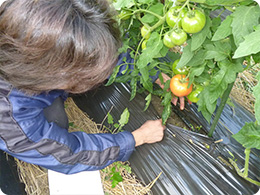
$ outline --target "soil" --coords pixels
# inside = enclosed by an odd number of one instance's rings
[[[180,118],[173,112],[172,112],[168,120],[167,119],[167,123],[173,124],[173,125],[187,129],[188,128],[184,122],[183,122],[181,118]],[[163,106],[161,105],[161,101],[160,97],[157,96],[153,96],[151,102],[154,107],[161,117],[163,110]]]

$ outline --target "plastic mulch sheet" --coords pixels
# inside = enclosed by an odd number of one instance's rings
[[[158,195],[192,194],[196,195],[213,194],[232,194],[230,195],[242,194],[246,195],[255,194],[259,189],[259,187],[248,182],[236,174],[233,168],[228,162],[229,152],[232,152],[237,159],[237,164],[242,166],[244,161],[244,148],[237,143],[230,136],[232,131],[237,131],[232,128],[239,129],[245,120],[251,120],[251,117],[239,118],[244,116],[237,111],[232,113],[232,116],[238,116],[230,118],[228,114],[224,113],[212,138],[168,124],[166,129],[164,138],[161,142],[153,144],[147,144],[137,147],[129,160],[131,164],[132,170],[143,182],[148,183],[152,181],[159,175],[160,176],[152,188],[153,194]],[[158,114],[151,105],[144,113],[145,101],[143,96],[139,94],[130,102],[130,87],[126,84],[113,84],[112,86],[99,88],[90,92],[74,97],[73,98],[78,107],[89,115],[96,123],[101,123],[109,111],[113,118],[118,120],[121,114],[126,107],[129,109],[130,117],[128,124],[124,127],[125,130],[132,131],[138,128],[147,120],[160,118]],[[196,106],[187,106],[186,111],[179,111],[187,123],[192,120],[200,124],[206,132],[209,126],[198,112]],[[258,151],[254,151],[251,156],[250,170],[249,175],[256,179],[260,175],[260,171],[258,167],[260,161]],[[220,139],[224,140],[220,143],[215,143],[215,141]]]

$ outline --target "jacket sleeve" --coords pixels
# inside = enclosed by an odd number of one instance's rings
[[[135,142],[132,134],[126,131],[115,134],[87,134],[83,132],[77,132],[69,133],[67,130],[60,127],[54,123],[50,123],[45,119],[42,108],[46,105],[46,99],[21,96],[11,93],[8,97],[0,99],[1,109],[0,115],[1,119],[0,126],[0,148],[15,157],[26,162],[39,165],[48,169],[68,174],[76,173],[82,171],[87,171],[103,169],[103,168],[116,161],[127,161],[135,147]]]

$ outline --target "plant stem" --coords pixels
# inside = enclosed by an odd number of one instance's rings
[[[143,9],[139,9],[135,11],[134,12],[133,14],[141,12],[145,12],[150,14],[153,15],[159,19],[162,19],[164,17],[162,16],[161,16],[155,13],[148,10]]]
[[[219,107],[218,106],[217,111],[214,119],[211,126],[210,130],[208,134],[209,137],[213,137],[212,136],[217,124],[222,112],[227,101],[230,93],[234,84],[234,82],[232,83],[230,83],[227,88],[222,97],[221,100]]]
[[[250,148],[246,148],[244,152],[245,154],[245,159],[244,172],[243,173],[244,177],[247,177],[248,175],[249,162],[250,154],[251,149]]]

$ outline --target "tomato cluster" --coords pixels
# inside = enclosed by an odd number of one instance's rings
[[[184,6],[184,8],[180,6],[174,6],[176,7],[171,7],[166,14],[166,22],[170,28],[170,30],[164,34],[164,42],[165,46],[171,48],[178,45],[182,45],[187,39],[187,33],[191,34],[199,32],[203,29],[206,23],[206,17],[204,13],[202,11],[198,10],[190,10],[188,11]]]

